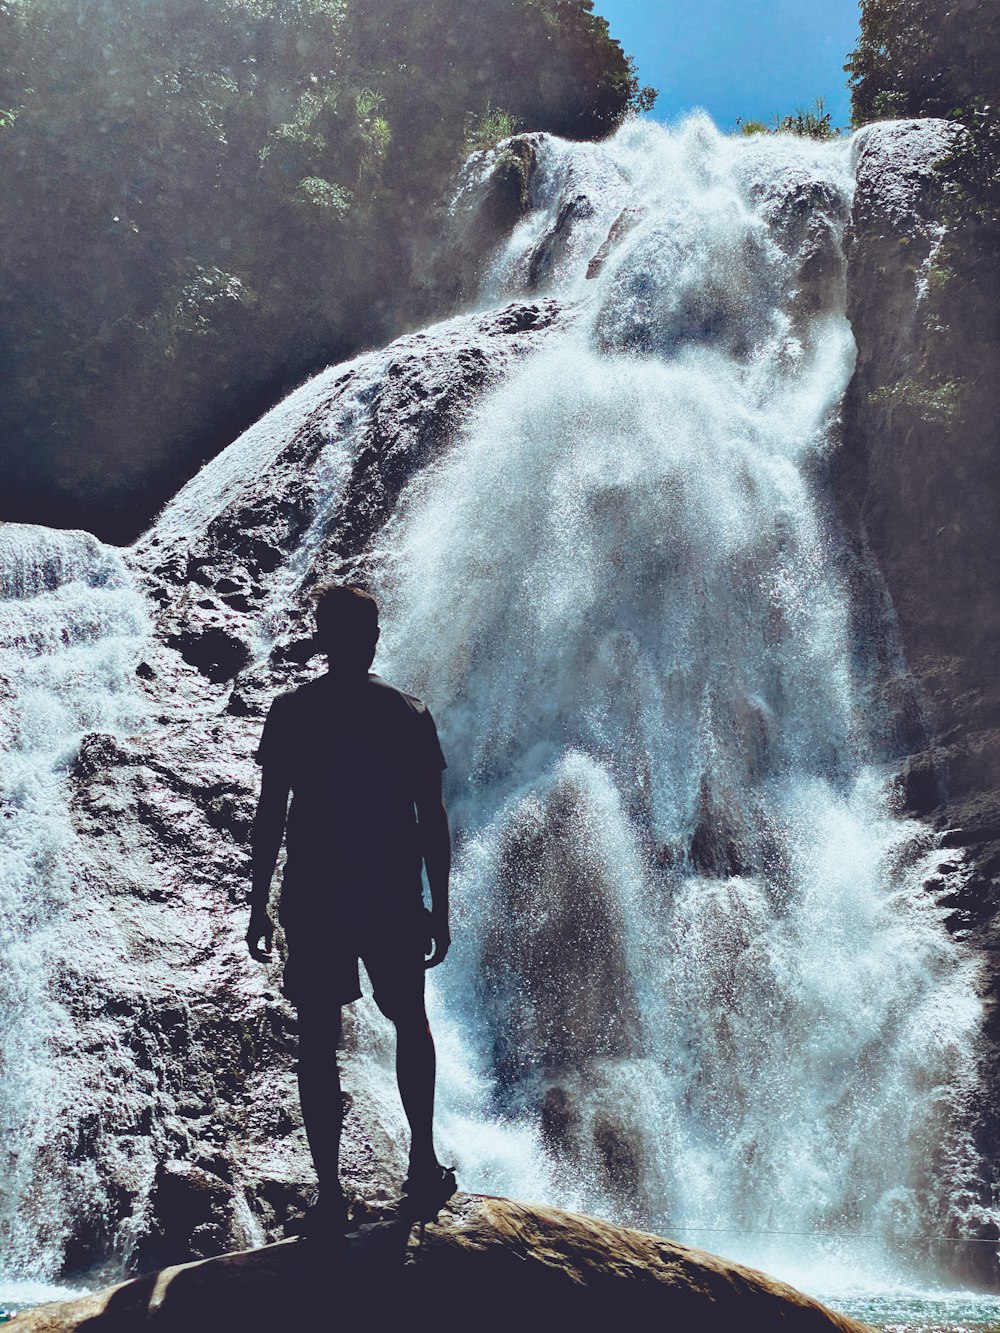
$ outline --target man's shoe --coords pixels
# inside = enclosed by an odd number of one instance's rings
[[[457,1190],[455,1168],[435,1164],[429,1168],[411,1169],[402,1187],[401,1208],[410,1213],[429,1213],[432,1217]]]
[[[342,1193],[338,1191],[330,1195],[319,1195],[306,1211],[297,1229],[297,1234],[309,1241],[324,1244],[342,1243],[344,1236],[350,1228],[348,1204]]]

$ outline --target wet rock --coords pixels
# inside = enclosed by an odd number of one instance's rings
[[[983,1087],[971,1129],[984,1158],[1000,1162],[1000,1117],[992,1110],[1000,1101],[1000,902],[994,832],[1000,824],[1000,530],[995,376],[975,369],[995,365],[1000,349],[995,313],[998,293],[964,288],[961,307],[953,304],[948,313],[953,356],[980,385],[957,413],[940,412],[921,394],[927,383],[925,362],[934,351],[928,317],[944,234],[943,177],[935,170],[959,131],[950,121],[926,119],[868,125],[854,137],[857,183],[847,235],[848,312],[857,342],[857,368],[843,405],[843,444],[835,459],[833,476],[838,498],[891,602],[914,701],[913,721],[897,731],[900,772],[896,786],[901,806],[942,832],[941,846],[957,848],[957,863],[943,868],[927,883],[945,911],[948,928],[978,955],[987,1020],[981,1059]],[[990,1261],[986,1245],[968,1247],[985,1275]]]
[[[154,1228],[143,1238],[137,1258],[138,1266],[143,1269],[155,1268],[191,1257],[205,1257],[223,1252],[239,1241],[235,1234],[231,1184],[212,1172],[186,1161],[167,1161],[158,1168],[150,1201],[156,1221]]]
[[[533,290],[543,286],[560,257],[564,254],[571,240],[575,225],[594,216],[595,208],[593,201],[585,194],[578,194],[562,204],[553,227],[536,246],[528,261],[528,286]]]
[[[295,1072],[295,1016],[280,992],[282,936],[268,965],[251,960],[246,945],[250,828],[260,777],[253,758],[266,711],[275,694],[314,670],[310,590],[345,569],[362,571],[371,543],[413,472],[450,446],[475,394],[501,381],[564,317],[556,301],[530,301],[423,331],[323,376],[277,409],[198,476],[126,555],[156,617],[135,681],[149,700],[148,721],[136,737],[85,736],[70,775],[74,878],[66,926],[88,942],[79,966],[62,964],[52,984],[67,1017],[52,1053],[53,1076],[73,1092],[74,1117],[40,1150],[38,1171],[72,1172],[78,1120],[89,1173],[85,1201],[72,1209],[65,1273],[120,1260],[126,1249],[156,1264],[213,1254],[246,1242],[242,1228],[274,1239],[306,1203],[316,1183],[299,1111]],[[365,1020],[345,1022],[345,1084],[353,1095],[346,1119],[342,1162],[346,1186],[361,1199],[396,1191],[406,1166],[398,1125],[368,1073],[355,1073],[355,1049],[369,1046],[351,1035]],[[275,652],[251,662],[248,644],[273,634]],[[275,601],[289,612],[277,625],[266,618]]]
[[[520,135],[509,139],[495,156],[495,164],[483,193],[480,214],[487,233],[485,240],[490,244],[511,230],[516,223],[529,210],[531,181],[537,162],[536,136]]]
[[[460,1193],[430,1223],[413,1225],[390,1211],[351,1234],[339,1254],[296,1240],[201,1263],[172,1268],[78,1300],[44,1306],[18,1316],[25,1333],[66,1333],[86,1327],[87,1333],[124,1333],[140,1327],[189,1333],[243,1326],[320,1332],[335,1323],[395,1333],[400,1327],[433,1328],[439,1333],[467,1333],[471,1315],[480,1330],[631,1327],[697,1329],[702,1333],[743,1328],[759,1333],[863,1332],[862,1326],[766,1275],[674,1242],[573,1213]]]
[[[948,121],[924,120],[869,125],[856,136],[857,185],[847,237],[848,309],[858,347],[857,367],[844,406],[844,442],[836,463],[835,480],[843,506],[867,544],[891,598],[906,659],[920,695],[925,746],[934,752],[932,780],[930,760],[913,760],[903,787],[917,814],[978,791],[1000,789],[1000,752],[993,740],[1000,722],[1000,674],[988,665],[1000,662],[1000,552],[994,536],[1000,525],[1000,504],[995,485],[998,460],[995,419],[963,421],[959,438],[948,420],[907,400],[907,384],[916,392],[927,347],[926,311],[937,251],[942,237],[942,179],[934,169],[959,131]],[[954,338],[969,337],[969,363],[982,354],[982,340],[997,342],[996,328],[983,326],[969,310],[967,331],[955,326]]]
[[[415,261],[415,278],[424,291],[427,308],[437,311],[460,308],[463,303],[474,301],[481,286],[485,266],[502,239],[530,209],[532,183],[537,163],[537,147],[542,135],[526,134],[512,137],[493,148],[473,154],[466,163],[461,184],[441,228],[445,241],[439,235],[429,240],[423,255]]]
[[[169,647],[175,648],[186,662],[195,667],[210,681],[220,683],[233,678],[249,660],[250,653],[246,644],[234,635],[218,627],[209,627],[200,632],[186,631],[168,636],[166,641]],[[199,606],[212,606],[211,603],[200,602]]]
[[[639,222],[644,215],[644,209],[634,206],[629,206],[620,213],[613,224],[607,237],[589,262],[586,274],[587,280],[593,280],[601,272],[608,257],[627,235]]]

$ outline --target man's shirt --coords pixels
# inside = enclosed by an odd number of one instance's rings
[[[432,716],[421,701],[372,675],[346,678],[328,673],[275,698],[268,713],[256,757],[269,774],[288,782],[293,795],[286,828],[287,855],[280,910],[283,924],[320,923],[331,916],[369,914],[406,906],[420,901],[422,857],[414,805],[419,771],[446,767]]]

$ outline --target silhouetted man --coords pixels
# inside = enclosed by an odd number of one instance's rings
[[[256,757],[262,768],[261,792],[253,827],[251,918],[246,940],[254,957],[267,958],[274,928],[267,911],[269,888],[284,835],[287,849],[279,913],[288,948],[283,990],[299,1012],[298,1078],[302,1113],[321,1191],[306,1221],[313,1233],[342,1231],[347,1211],[338,1176],[342,1102],[336,1052],[341,1032],[341,1006],[360,998],[358,959],[364,962],[378,1006],[397,1028],[397,1083],[411,1131],[410,1164],[403,1192],[419,1203],[441,1204],[455,1188],[454,1175],[436,1161],[432,1131],[436,1055],[424,1005],[424,968],[442,963],[450,944],[448,897],[451,843],[440,778],[445,765],[432,716],[421,702],[369,673],[379,633],[375,599],[358,587],[334,586],[321,593],[316,604],[316,638],[329,663],[328,672],[273,700]],[[429,914],[423,904],[422,865],[426,867],[432,907]]]

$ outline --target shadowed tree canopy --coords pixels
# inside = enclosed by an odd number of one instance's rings
[[[5,185],[0,206],[0,375],[0,461],[5,479],[0,517],[85,526],[114,541],[133,537],[178,485],[287,389],[313,371],[399,332],[412,257],[448,178],[469,146],[505,123],[578,137],[601,137],[650,97],[589,0],[476,0],[474,23],[466,0],[45,0],[0,0],[0,165]]]
[[[1000,33],[994,0],[862,0],[859,41],[847,64],[852,94],[852,117],[856,126],[878,119],[914,116],[949,116],[973,104],[979,97],[994,101],[1000,92]]]

